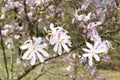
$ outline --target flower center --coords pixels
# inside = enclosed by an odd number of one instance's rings
[[[93,56],[95,53],[94,49],[91,53]]]
[[[32,46],[32,50],[34,51],[37,50],[36,46]]]
[[[58,43],[61,44],[62,42],[62,40],[59,40]]]

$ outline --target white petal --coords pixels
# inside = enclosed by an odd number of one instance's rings
[[[89,52],[91,51],[85,48],[83,48],[81,49],[85,52]]]
[[[33,52],[30,52],[30,53],[26,59],[29,60],[34,56],[32,55],[36,53]]]
[[[32,37],[34,42],[34,44],[40,44],[42,40],[41,37],[35,38],[37,37]]]
[[[50,29],[53,30],[54,28],[54,24],[52,22],[50,25]]]
[[[57,43],[54,47],[54,51],[57,52],[58,48],[58,44]]]
[[[28,51],[27,51],[23,54],[22,59],[26,59],[27,57],[30,53],[29,49]]]
[[[49,57],[49,54],[44,50],[39,50],[39,52],[41,52],[45,57]]]
[[[32,40],[30,39],[29,39],[23,43],[26,45],[29,44],[32,44]]]
[[[62,45],[66,52],[69,52],[70,50],[66,44],[62,44]]]
[[[86,43],[87,47],[91,49],[93,49],[93,45],[87,42]]]
[[[94,44],[94,49],[96,49],[98,47],[99,43],[97,40]]]
[[[38,45],[37,46],[38,49],[42,49],[47,47],[47,44],[45,43]]]
[[[99,49],[101,50],[96,50],[95,53],[101,53],[107,50],[103,49]]]
[[[91,54],[86,53],[88,54],[84,54],[81,56],[86,57],[87,57]]]
[[[34,65],[36,61],[36,57],[34,53],[32,57],[30,64],[31,62],[31,65]]]
[[[60,44],[58,47],[58,54],[61,55],[62,53],[62,46]]]
[[[91,67],[93,64],[92,60],[92,56],[87,57],[89,58],[89,61],[88,62]]]
[[[44,62],[44,58],[41,56],[42,55],[37,52],[36,53],[37,55],[40,61],[40,62]]]
[[[96,61],[100,61],[100,57],[99,56],[95,54],[94,57]]]
[[[23,50],[28,48],[28,45],[23,45],[19,47],[21,48],[19,49],[22,49]]]

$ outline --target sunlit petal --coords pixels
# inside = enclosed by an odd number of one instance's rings
[[[31,62],[31,65],[34,65],[36,61],[36,57],[34,53],[32,57],[30,64]]]
[[[62,46],[60,44],[58,47],[58,54],[61,55],[62,53]]]
[[[96,61],[100,61],[100,57],[99,56],[95,54],[94,57]]]
[[[58,44],[57,43],[54,47],[54,51],[57,52],[58,48]]]
[[[87,42],[86,41],[86,46],[91,49],[93,48],[93,45]]]
[[[70,50],[66,44],[62,44],[63,47],[66,52],[69,52]]]
[[[81,49],[85,52],[89,52],[91,51],[85,48],[83,48]]]
[[[39,62],[44,62],[44,58],[40,55],[42,54],[39,54],[37,51],[36,53],[37,55],[39,60],[41,61]]]
[[[22,59],[26,59],[27,57],[30,53],[30,51],[27,51],[23,54]]]
[[[46,51],[41,49],[41,50],[38,51],[41,52],[45,57],[49,57],[49,55]]]
[[[88,57],[89,61],[88,62],[91,67],[93,64],[92,60],[92,56],[90,56]]]

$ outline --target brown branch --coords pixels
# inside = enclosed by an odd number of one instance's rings
[[[101,36],[105,34],[114,34],[119,32],[120,31],[120,27],[119,29],[111,31],[105,31],[105,32],[101,34]]]
[[[9,73],[7,65],[7,60],[6,56],[5,51],[3,40],[2,33],[1,32],[1,28],[0,26],[0,31],[1,43],[2,50],[3,52],[4,62],[6,73],[7,74],[6,79],[9,80]]]
[[[20,80],[24,77],[31,71],[35,69],[35,68],[41,64],[43,63],[40,62],[36,64],[32,66],[31,66],[25,70],[25,71],[20,74],[22,75],[16,76],[18,77],[14,79],[16,80]],[[53,57],[51,57],[45,60],[44,63],[50,60],[61,56],[67,54],[66,52],[65,54],[59,55],[57,55]]]

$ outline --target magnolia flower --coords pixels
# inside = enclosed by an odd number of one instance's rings
[[[87,35],[89,39],[90,37],[90,40],[95,42],[96,41],[101,41],[101,38],[98,33],[96,29],[93,29],[89,31],[88,31]]]
[[[48,39],[51,45],[56,45],[54,47],[54,51],[58,53],[60,56],[62,53],[62,48],[67,52],[69,52],[71,50],[68,48],[71,47],[71,43],[69,39],[70,39],[70,36],[67,35],[68,31],[59,26],[54,28],[54,24],[52,22],[50,25],[50,29],[52,30],[48,30],[48,36],[46,37],[47,39],[47,41]],[[68,47],[68,46],[69,46],[70,47]]]
[[[98,33],[96,29],[97,26],[103,24],[100,22],[90,22],[87,27],[88,31],[87,35],[88,33],[87,37],[88,36],[89,39],[90,37],[90,40],[95,42],[96,41],[101,41],[101,38]]]
[[[32,38],[33,40],[30,39],[24,42],[24,43],[21,47],[20,45],[20,49],[24,50],[27,49],[27,51],[23,54],[22,59],[31,60],[30,62],[32,66],[33,65],[34,65],[37,59],[41,60],[40,61],[40,62],[44,62],[44,60],[43,56],[48,57],[49,57],[49,54],[43,49],[47,47],[47,44],[46,43],[40,44],[42,41],[42,39],[40,37],[36,38],[34,37]]]
[[[76,10],[77,11],[73,14],[77,20],[87,22],[89,19],[90,21],[91,13],[91,12],[86,15],[84,14],[78,15],[78,11]]]
[[[90,22],[87,27],[87,28],[91,30],[98,26],[102,24],[101,22]]]
[[[12,38],[8,38],[6,42],[5,41],[5,45],[6,45],[8,49],[12,49],[13,47],[13,42]]]
[[[88,8],[89,4],[89,0],[85,0],[82,4],[81,6],[81,10],[86,10]]]
[[[91,67],[93,64],[93,59],[92,58],[94,57],[96,61],[100,61],[100,56],[99,58],[98,54],[104,52],[105,50],[105,45],[98,43],[100,42],[95,42],[94,45],[90,44],[91,43],[86,42],[86,46],[90,49],[82,48],[82,50],[87,53],[83,54],[83,57],[88,57],[89,61],[88,62]]]
[[[4,29],[6,30],[1,30],[1,34],[4,36],[8,36],[7,35],[9,31],[8,29]]]
[[[49,40],[51,45],[54,45],[58,36],[63,33],[67,34],[69,32],[65,30],[61,27],[54,27],[54,24],[52,22],[50,25],[50,29],[52,30],[48,30],[48,36],[46,37],[48,41]]]
[[[20,35],[14,35],[14,39],[17,39],[17,41],[20,37]]]
[[[67,52],[71,51],[70,50],[68,46],[72,47],[71,46],[71,43],[69,39],[71,37],[69,36],[64,33],[59,36],[57,36],[55,43],[54,50],[56,53],[57,51],[60,56],[62,53],[62,46],[63,48],[66,52]]]
[[[52,22],[50,25],[50,29],[52,30],[48,30],[48,36],[46,37],[48,41],[49,40],[51,45],[52,45],[56,44],[54,43],[56,40],[56,35],[58,34],[56,28],[54,28],[54,24]]]
[[[107,40],[106,40],[101,43],[105,46],[105,50],[104,53],[108,53],[109,48],[115,49],[111,46],[113,45]]]

